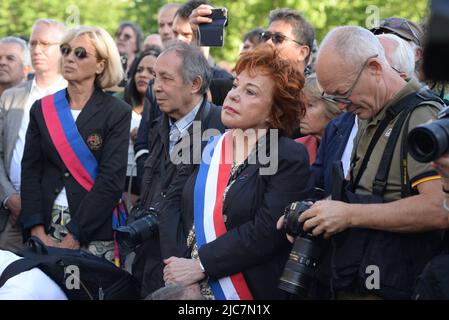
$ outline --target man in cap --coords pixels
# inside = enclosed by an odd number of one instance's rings
[[[379,26],[370,30],[376,35],[388,33],[392,33],[407,41],[411,46],[414,52],[415,58],[415,73],[417,77],[420,81],[424,81],[423,75],[421,71],[422,68],[423,54],[422,44],[423,40],[424,32],[422,28],[418,23],[411,21],[407,19],[395,17],[390,17],[380,21]]]

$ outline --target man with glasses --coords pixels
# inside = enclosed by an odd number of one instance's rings
[[[0,233],[0,249],[16,251],[22,247],[22,232],[16,223],[21,209],[20,185],[21,181],[21,162],[24,149],[25,137],[29,121],[29,110],[35,101],[65,88],[68,82],[59,74],[59,65],[60,53],[59,44],[66,30],[64,25],[57,21],[49,19],[39,19],[33,25],[29,43],[31,58],[31,62],[35,72],[35,77],[19,86],[6,90],[0,98],[0,128],[2,135],[0,142],[0,199],[1,203],[0,216],[0,221],[6,221]]]
[[[378,39],[369,31],[359,27],[338,27],[330,32],[322,42],[316,65],[317,78],[323,89],[322,98],[357,115],[361,121],[355,138],[348,181],[338,189],[344,189],[342,201],[330,200],[319,201],[301,215],[300,222],[304,222],[304,228],[316,236],[321,235],[331,239],[333,251],[331,257],[333,295],[341,299],[405,299],[410,298],[415,280],[428,260],[438,252],[438,233],[434,230],[448,228],[448,221],[441,207],[443,196],[440,178],[430,164],[417,162],[406,153],[403,137],[417,125],[435,118],[442,103],[428,90],[417,90],[415,84],[405,81],[387,62],[384,51]],[[384,161],[386,148],[390,151],[385,158],[390,160],[389,165]],[[403,127],[396,127],[396,123],[402,123]]]
[[[358,121],[354,114],[350,112],[346,112],[341,115],[330,122],[327,127],[320,143],[316,160],[312,167],[316,180],[316,186],[324,190],[323,197],[330,195],[332,188],[332,165],[335,160],[341,160],[345,177],[348,173],[350,165],[350,159],[353,147],[353,141],[358,129]],[[392,34],[376,35],[384,49],[386,60],[395,71],[406,81],[411,81],[414,89],[419,90],[421,85],[414,77],[414,65],[413,52],[406,41]],[[322,98],[326,99],[324,94]]]
[[[272,10],[269,15],[269,25],[267,31],[261,34],[261,41],[271,43],[279,49],[282,56],[289,60],[298,62],[300,66],[301,70],[305,70],[311,57],[311,52],[313,47],[314,37],[314,27],[305,19],[301,13],[292,9],[286,8]]]

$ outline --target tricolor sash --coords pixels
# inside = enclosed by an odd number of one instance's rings
[[[223,219],[223,194],[227,186],[230,175],[233,156],[232,136],[232,132],[228,132],[220,136],[212,137],[204,149],[199,171],[195,184],[194,195],[194,221],[196,238],[198,249],[203,245],[214,240],[227,232]],[[253,298],[242,273],[237,273],[230,276],[224,277],[217,280],[209,280],[209,284],[217,300],[251,300]]]
[[[73,177],[83,188],[89,192],[92,188],[98,175],[98,163],[95,157],[91,152],[78,131],[75,121],[71,112],[70,106],[66,98],[66,88],[51,95],[44,97],[41,102],[44,119],[52,141],[57,151],[63,162]],[[123,201],[120,201],[119,205],[113,210],[112,227],[114,228],[126,224],[126,212]],[[115,264],[120,267],[120,258],[118,252],[117,242],[115,240]]]

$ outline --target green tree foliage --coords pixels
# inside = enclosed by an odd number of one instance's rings
[[[0,0],[0,36],[13,35],[20,35],[29,37],[33,21],[39,18],[52,18],[64,22],[70,27],[77,24],[88,25],[98,25],[103,27],[110,32],[114,33],[120,20],[124,18],[124,12],[129,5],[128,1],[81,0],[74,0],[70,1],[64,0]]]
[[[243,34],[255,27],[266,27],[268,23],[268,14],[273,8],[288,7],[301,11],[304,15],[316,28],[317,38],[319,42],[329,30],[338,25],[357,25],[369,28],[376,20],[377,16],[381,19],[392,16],[404,17],[416,21],[422,21],[427,16],[427,0],[406,1],[402,0],[260,0],[211,0],[216,7],[226,7],[229,11],[229,24],[226,30],[226,43],[224,48],[213,49],[212,54],[219,60],[234,61],[240,49]],[[98,0],[0,0],[0,37],[8,35],[20,35],[29,36],[32,23],[36,18],[52,18],[60,20],[72,25],[77,23],[89,25],[100,25],[113,34],[121,20],[129,20],[139,23],[146,34],[157,32],[157,18],[158,8],[169,2],[177,2],[182,3],[186,1],[148,0],[116,0],[110,1]]]

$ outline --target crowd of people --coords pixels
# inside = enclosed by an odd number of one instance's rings
[[[46,246],[86,251],[130,272],[140,285],[142,299],[295,299],[293,294],[278,288],[295,239],[285,232],[284,210],[294,202],[309,201],[310,205],[296,220],[309,236],[320,241],[321,253],[316,265],[296,260],[314,278],[305,295],[309,299],[412,299],[418,277],[431,259],[449,249],[445,232],[449,225],[447,199],[449,192],[449,159],[446,155],[429,164],[416,161],[408,152],[407,135],[416,126],[436,119],[448,98],[445,84],[427,79],[422,67],[426,26],[400,17],[385,18],[372,31],[358,26],[340,26],[332,29],[318,45],[314,27],[301,12],[286,7],[271,10],[266,28],[255,28],[242,35],[242,49],[232,70],[223,70],[212,57],[208,47],[199,46],[199,25],[211,23],[212,5],[206,0],[190,0],[183,4],[170,3],[158,11],[158,34],[144,35],[140,26],[128,20],[121,23],[113,37],[99,26],[82,26],[69,30],[61,23],[51,19],[39,19],[33,23],[28,41],[12,35],[0,40],[0,273],[19,256],[30,236],[38,237]],[[45,274],[35,269],[7,281],[0,289],[0,298],[62,299],[66,298]],[[129,226],[139,240],[125,251],[117,236],[117,227]],[[379,267],[378,286],[366,286],[370,265]]]

